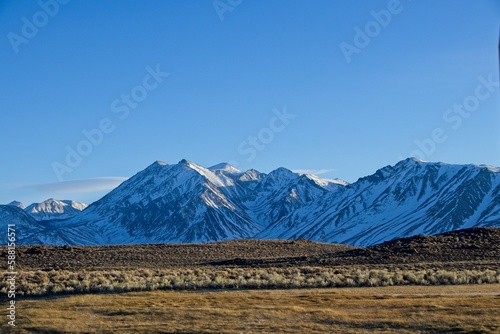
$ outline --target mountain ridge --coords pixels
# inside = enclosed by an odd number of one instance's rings
[[[51,198],[39,203],[32,203],[26,207],[24,204],[18,201],[12,201],[6,205],[17,207],[23,210],[37,221],[44,221],[60,219],[62,220],[70,218],[78,214],[86,208],[88,204],[70,200],[61,200]]]
[[[94,245],[156,243],[191,243],[250,238],[271,239],[307,239],[315,241],[367,246],[398,238],[421,234],[432,235],[462,228],[481,226],[500,227],[500,172],[497,167],[482,165],[455,165],[436,162],[426,162],[413,158],[408,158],[394,165],[381,168],[371,175],[359,178],[355,183],[322,179],[316,176],[299,174],[282,167],[267,174],[253,170],[241,171],[224,162],[207,168],[183,159],[175,165],[156,161],[74,216],[61,221],[46,220],[43,241],[50,244]]]

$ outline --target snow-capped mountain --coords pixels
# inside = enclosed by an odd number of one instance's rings
[[[247,213],[238,196],[244,196],[245,192],[241,184],[247,182],[239,179],[244,174],[234,168],[216,168],[208,169],[183,159],[179,164],[171,165],[157,161],[122,184],[100,200],[92,204],[81,214],[69,220],[66,224],[68,232],[77,243],[91,243],[101,244],[126,243],[193,242],[200,242],[251,237],[262,229]]]
[[[311,175],[300,175],[282,167],[266,175],[255,170],[241,171],[225,163],[206,168],[185,160],[173,165],[161,162],[155,162],[73,217],[62,221],[46,221],[35,229],[38,235],[45,235],[40,242],[58,244],[62,243],[95,245],[100,244],[200,242],[245,238],[289,239],[304,238],[318,241],[346,243],[356,245],[369,245],[400,237],[418,234],[435,234],[457,229],[476,226],[500,226],[500,169],[495,167],[472,165],[453,165],[423,162],[415,159],[406,159],[393,166],[388,166],[351,184],[338,180],[327,180]]]
[[[21,202],[17,201],[13,201],[7,204],[8,205],[18,207],[18,208],[25,209],[25,205]]]
[[[67,200],[59,200],[51,198],[47,200],[40,203],[34,203],[25,208],[24,209],[27,214],[31,216],[38,221],[43,221],[59,219],[65,219],[70,218],[75,216],[85,209],[88,205],[83,203]]]
[[[274,222],[284,219],[296,210],[321,198],[329,192],[328,187],[326,189],[315,180],[307,175],[299,175],[285,168],[278,168],[270,173],[260,181],[247,197],[245,197],[243,202],[248,211],[261,227],[267,227]]]
[[[419,234],[437,234],[447,231],[476,226],[500,226],[500,173],[498,168],[486,166],[468,165],[450,165],[442,163],[428,163],[413,159],[407,159],[394,166],[388,166],[379,170],[373,175],[359,179],[357,182],[330,193],[322,201],[305,206],[280,220],[273,223],[257,236],[261,238],[305,238],[318,241],[337,242],[364,246],[378,243],[395,238]]]
[[[68,242],[56,236],[44,225],[36,220],[19,207],[10,204],[8,205],[0,205],[0,224],[5,233],[0,234],[0,241],[2,245],[8,245],[7,235],[8,225],[11,224],[15,232],[15,244],[64,244]]]

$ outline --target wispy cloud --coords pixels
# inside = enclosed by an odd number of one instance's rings
[[[309,170],[305,169],[300,169],[298,170],[293,170],[294,173],[303,174],[321,175],[324,174],[334,171],[336,169],[313,169]]]
[[[79,180],[59,182],[53,183],[39,184],[24,186],[21,188],[27,188],[36,190],[41,192],[62,193],[81,193],[102,191],[111,190],[115,188],[124,181],[129,178],[123,177],[100,177],[98,178],[92,178]]]

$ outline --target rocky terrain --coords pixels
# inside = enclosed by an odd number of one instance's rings
[[[329,265],[346,264],[394,266],[420,268],[427,268],[431,267],[449,269],[500,269],[500,228],[472,228],[462,230],[453,231],[433,236],[418,235],[413,237],[403,238],[366,248],[353,249],[330,256],[319,255],[316,259],[319,263]]]
[[[132,269],[147,268],[152,269],[210,267],[259,267],[312,266],[380,268],[398,268],[491,269],[495,270],[500,268],[500,228],[471,228],[446,233],[434,236],[420,236],[398,239],[366,248],[359,248],[345,245],[320,243],[303,240],[262,240],[246,239],[212,243],[196,244],[162,244],[111,246],[22,246],[17,248],[17,269],[22,270],[73,270]],[[6,248],[2,247],[2,257],[6,257]]]
[[[214,264],[225,261],[252,260],[272,261],[278,259],[283,259],[317,255],[324,255],[354,249],[352,246],[311,242],[304,240],[291,241],[281,240],[263,240],[243,239],[223,242],[196,244],[160,244],[138,245],[104,246],[21,246],[17,248],[17,267],[21,269],[34,270],[40,269],[44,270],[59,269],[65,270],[84,269],[92,270],[109,269],[122,269],[145,268],[156,269],[176,267],[189,267]],[[3,248],[2,256],[6,254]]]

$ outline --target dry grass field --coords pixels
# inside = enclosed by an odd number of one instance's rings
[[[500,333],[500,284],[483,285],[435,286],[407,286],[391,287],[270,290],[166,291],[138,292],[118,294],[90,294],[51,298],[20,300],[17,304],[17,326],[12,333],[222,333],[429,333]],[[9,331],[4,320],[0,326],[0,330],[5,333]]]
[[[9,288],[6,273],[0,281],[0,304],[5,308],[4,319],[0,324],[0,333],[302,333],[500,333],[500,229],[474,228],[432,236],[417,236],[395,240],[366,248],[312,242],[304,240],[239,240],[216,243],[176,245],[133,245],[90,247],[21,246],[16,249],[16,328],[8,326],[6,293]],[[0,247],[1,256],[6,257],[7,249]]]

